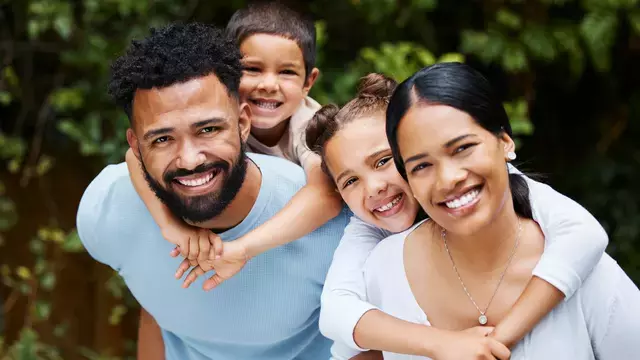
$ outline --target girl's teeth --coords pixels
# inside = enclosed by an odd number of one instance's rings
[[[474,200],[478,195],[480,190],[474,189],[454,200],[445,203],[447,207],[451,209],[455,209],[468,204]]]
[[[389,210],[395,205],[398,203],[401,198],[401,195],[399,195],[390,202],[376,209],[376,211],[383,212]]]
[[[194,187],[203,185],[207,183],[214,177],[214,173],[209,173],[209,174],[203,177],[198,178],[194,179],[178,179],[178,182],[183,185],[191,187]]]

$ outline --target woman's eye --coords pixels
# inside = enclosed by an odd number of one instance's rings
[[[375,168],[378,168],[385,165],[386,164],[393,159],[390,157],[386,157],[381,159],[376,163]]]
[[[470,144],[466,144],[459,147],[455,149],[454,154],[460,153],[478,144],[471,143]]]

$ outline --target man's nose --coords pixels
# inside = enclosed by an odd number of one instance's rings
[[[180,153],[176,163],[177,167],[189,170],[193,170],[200,165],[204,164],[206,160],[206,156],[201,150],[201,149],[191,142],[186,141],[188,142],[184,142],[180,150]]]

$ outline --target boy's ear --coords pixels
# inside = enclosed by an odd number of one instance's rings
[[[137,137],[134,132],[131,128],[128,128],[126,132],[127,141],[133,153],[136,157],[139,161],[140,159],[139,145]]]
[[[305,93],[305,97],[309,92],[320,74],[320,70],[319,69],[314,67],[307,78],[303,91]]]
[[[240,104],[239,119],[239,125],[240,136],[243,142],[246,142],[249,136],[251,128],[251,112],[250,108],[247,103],[244,102]]]

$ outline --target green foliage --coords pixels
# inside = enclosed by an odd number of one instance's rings
[[[479,63],[507,78],[504,103],[519,148],[527,149],[529,138],[537,136],[538,124],[546,114],[530,120],[528,99],[548,99],[553,96],[539,90],[535,79],[567,74],[563,85],[575,92],[578,82],[589,69],[611,87],[625,81],[612,71],[614,48],[629,48],[640,38],[640,0],[525,0],[467,2],[463,5],[434,0],[350,0],[346,2],[312,1],[312,8],[323,21],[317,22],[318,66],[323,73],[310,94],[319,102],[343,104],[353,97],[357,81],[368,72],[382,72],[401,82],[423,66],[450,61]],[[11,35],[8,40],[18,51],[4,58],[0,75],[0,112],[31,111],[39,107],[51,112],[43,125],[36,121],[26,126],[11,117],[4,133],[0,131],[0,160],[12,175],[43,176],[56,165],[56,158],[40,153],[27,129],[45,129],[48,137],[63,137],[73,143],[73,148],[96,164],[96,170],[105,164],[121,161],[127,148],[125,132],[130,122],[106,94],[110,62],[131,40],[146,35],[150,26],[158,26],[174,20],[187,19],[221,23],[233,9],[244,4],[243,0],[216,2],[162,0],[148,1],[126,0],[81,0],[73,2],[62,0],[0,0],[0,4],[16,17],[16,30],[0,22],[0,33]],[[637,96],[614,105],[631,114],[624,128],[629,135],[613,135],[609,147],[599,145],[593,160],[581,168],[575,180],[563,179],[560,183],[601,220],[611,237],[610,250],[636,282],[640,279],[640,195],[635,186],[640,180],[639,152],[633,145],[640,133],[637,121],[640,111],[628,108],[640,102]],[[34,260],[31,265],[0,265],[0,276],[12,295],[26,301],[25,325],[15,342],[8,344],[0,336],[0,359],[58,359],[62,356],[56,346],[43,343],[35,325],[50,321],[55,310],[50,298],[60,280],[56,275],[62,265],[52,260],[51,253],[81,253],[85,251],[75,229],[61,229],[52,218],[50,223],[42,224],[26,244]],[[119,324],[136,306],[122,279],[115,273],[104,285],[116,302],[107,317],[111,326]],[[20,213],[0,180],[0,233],[16,225]],[[28,76],[28,57],[37,61],[40,56],[48,56],[50,71],[32,67],[33,76]],[[88,359],[114,359],[92,349],[80,348],[77,353]],[[69,325],[63,322],[52,327],[53,337],[63,338]],[[37,71],[61,75],[45,82]],[[625,26],[632,30],[627,39],[621,35]],[[583,127],[596,126],[593,116]],[[30,153],[35,153],[37,161],[29,161]],[[26,121],[41,117],[33,113]]]

